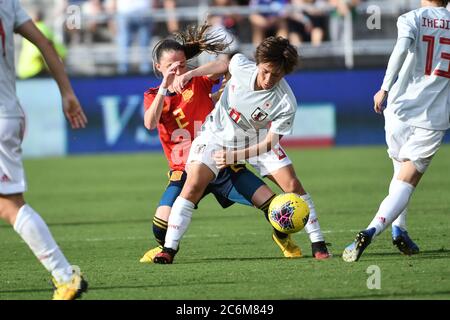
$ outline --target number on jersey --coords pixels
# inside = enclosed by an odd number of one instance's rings
[[[182,129],[189,125],[189,122],[187,121],[183,123],[183,118],[184,120],[186,116],[181,108],[179,108],[174,111],[173,110],[173,114],[176,118],[175,119],[180,129]]]
[[[5,57],[6,57],[6,35],[1,18],[0,21],[0,39],[2,47],[0,49],[2,49],[2,56]]]
[[[436,39],[434,36],[430,36],[424,35],[422,40],[427,43],[428,47],[427,48],[427,52],[425,72],[426,75],[431,75],[433,70],[433,61]],[[434,71],[434,75],[443,77],[450,78],[450,53],[446,52],[442,52],[441,57],[444,60],[449,60],[449,66],[447,71],[438,69]],[[439,45],[450,45],[450,38],[441,37],[439,40]]]

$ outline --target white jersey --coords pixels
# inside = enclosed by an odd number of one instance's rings
[[[0,3],[0,118],[19,117],[23,117],[24,115],[16,94],[16,89],[15,85],[16,81],[15,65],[14,60],[14,30],[30,19],[26,12],[21,7],[19,0],[1,0]]]
[[[400,16],[397,23],[398,29],[398,38],[409,38],[413,40],[406,59],[399,74],[398,79],[390,91],[388,101],[388,108],[402,121],[414,126],[432,130],[447,130],[450,126],[450,13],[445,7],[423,7]]]
[[[229,69],[232,76],[225,87],[222,95],[215,108],[206,119],[202,134],[211,134],[219,144],[228,147],[241,149],[258,143],[264,140],[268,131],[281,135],[287,135],[292,133],[297,104],[295,97],[286,81],[282,79],[279,83],[269,90],[254,90],[258,69],[255,63],[250,61],[243,54],[235,54],[230,62]]]

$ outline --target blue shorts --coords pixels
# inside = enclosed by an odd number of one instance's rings
[[[226,208],[236,203],[252,206],[251,199],[256,190],[266,183],[264,182],[242,164],[228,167],[220,172],[216,179],[210,183],[204,193],[203,197],[211,193],[216,197],[216,199],[223,208]],[[169,183],[159,202],[159,206],[168,206],[172,207],[173,203],[180,194],[186,180],[187,175],[185,171],[169,171]]]

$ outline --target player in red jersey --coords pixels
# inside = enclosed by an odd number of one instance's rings
[[[214,107],[211,95],[212,87],[227,70],[228,66],[227,62],[215,62],[207,64],[191,71],[187,69],[187,61],[203,51],[215,53],[223,51],[226,47],[220,37],[206,38],[208,28],[207,24],[197,28],[190,28],[186,34],[178,33],[175,39],[166,39],[159,42],[153,50],[153,60],[155,64],[155,69],[162,74],[163,78],[161,85],[157,88],[149,89],[144,95],[144,105],[145,109],[144,120],[145,127],[150,130],[157,128],[164,151],[170,167],[169,178],[169,183],[161,199],[153,220],[153,232],[159,246],[150,250],[139,261],[146,263],[153,263],[153,257],[161,251],[164,244],[167,227],[167,223],[173,203],[181,191],[186,179],[185,165],[191,144],[198,130]],[[236,202],[247,205],[254,205],[266,213],[274,194],[263,181],[250,172],[243,164],[229,168],[226,168],[208,188],[204,194],[213,193],[220,204],[225,208]],[[181,91],[174,80],[178,76],[186,76],[191,78]]]
[[[186,160],[189,153],[189,146],[195,135],[207,116],[212,110],[214,106],[210,97],[213,85],[217,83],[220,75],[194,77],[186,87],[182,95],[171,91],[164,95],[159,95],[162,102],[154,100],[158,99],[158,88],[149,89],[144,95],[144,104],[146,121],[145,124],[148,129],[155,129],[155,123],[149,123],[153,120],[158,117],[157,113],[160,112],[159,121],[156,125],[164,152],[168,161],[171,170],[184,170]],[[173,64],[179,73],[186,73],[186,64],[184,61],[182,65],[178,63]],[[176,60],[183,54],[179,51],[173,51],[169,55]],[[172,59],[168,58],[168,63],[172,64]]]

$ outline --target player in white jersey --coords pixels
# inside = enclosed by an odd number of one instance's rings
[[[216,178],[219,171],[229,165],[239,163],[246,160],[256,168],[262,176],[267,176],[280,186],[283,191],[299,193],[307,203],[310,209],[310,220],[305,228],[311,238],[313,255],[317,259],[325,259],[330,257],[317,218],[311,197],[307,194],[296,175],[293,165],[278,142],[282,136],[292,132],[297,103],[292,91],[283,77],[293,71],[298,59],[297,50],[287,40],[280,37],[269,37],[259,45],[256,51],[256,65],[239,53],[230,60],[229,69],[231,76],[215,108],[207,118],[200,134],[193,142],[187,163],[187,180],[180,195],[173,205],[170,217],[163,251],[154,258],[154,263],[172,263],[180,241],[190,222],[193,210],[209,182]],[[286,257],[300,257],[303,253],[288,234],[273,233],[272,238],[285,254]],[[180,91],[188,79],[179,78],[179,84],[174,87]]]
[[[384,111],[386,138],[389,155],[393,162],[394,174],[390,184],[388,196],[383,200],[373,220],[366,229],[358,233],[354,242],[345,248],[343,255],[344,261],[351,262],[357,261],[371,241],[392,223],[392,233],[393,243],[403,254],[410,255],[418,253],[420,249],[410,238],[406,229],[406,217],[408,204],[413,192],[439,148],[446,131],[450,126],[450,13],[446,8],[449,0],[440,0],[428,1],[422,0],[422,7],[398,17],[398,40],[390,59],[381,89],[374,97],[374,108],[377,113],[382,113],[383,104],[389,93],[387,107]]]
[[[36,27],[27,14],[21,7],[19,0],[0,1],[0,217],[12,225],[17,232],[48,271],[52,273],[55,289],[53,298],[60,300],[70,300],[79,297],[87,288],[87,283],[83,278],[78,270],[70,265],[54,240],[46,224],[37,212],[25,202],[23,195],[27,187],[21,156],[21,145],[25,128],[25,119],[23,111],[16,95],[15,82],[16,77],[14,62],[14,33],[18,33],[37,46],[41,52],[59,87],[62,97],[63,110],[73,129],[85,127],[87,120],[75,95],[59,58],[52,45]]]

